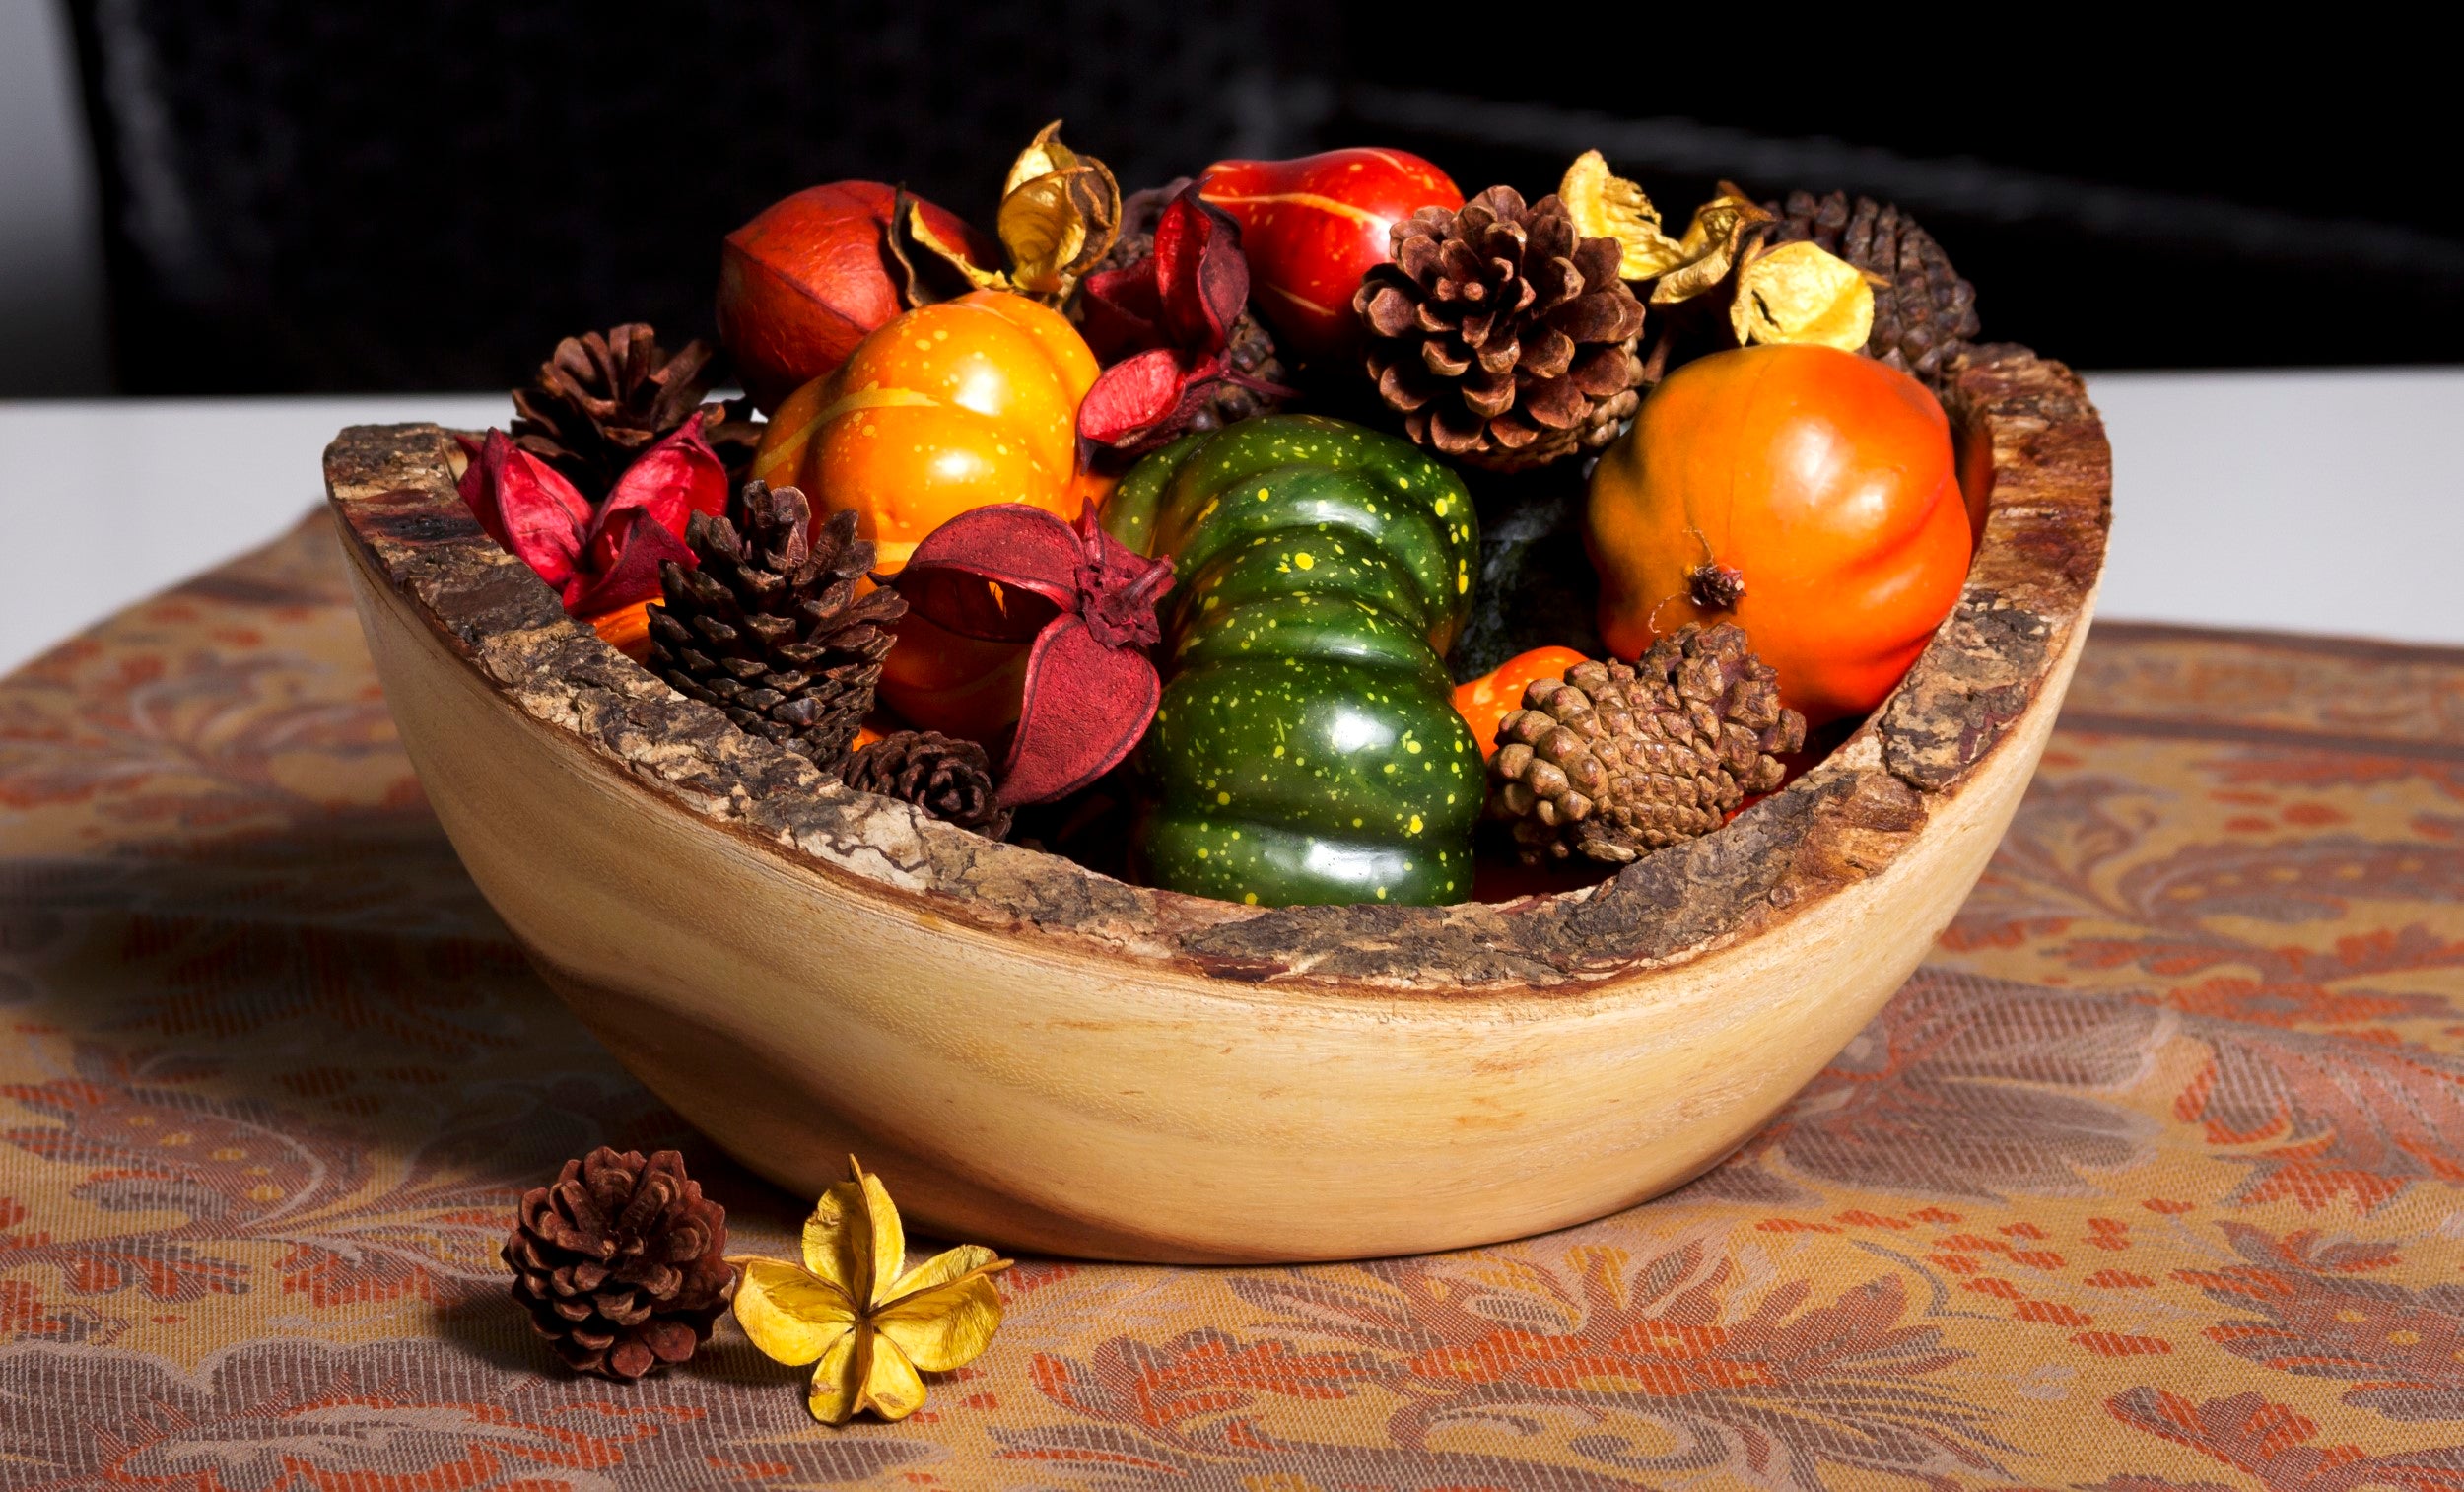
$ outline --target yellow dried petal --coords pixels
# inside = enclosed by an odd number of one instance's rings
[[[970,1272],[957,1282],[922,1292],[883,1309],[874,1316],[874,1326],[924,1371],[946,1372],[975,1359],[989,1344],[1002,1320],[999,1296],[987,1272]]]
[[[910,203],[907,230],[910,239],[961,274],[976,289],[1010,289],[1010,281],[1002,272],[982,269],[968,257],[962,245],[943,239],[935,234],[919,204]]]
[[[1015,289],[1048,297],[1064,296],[1082,274],[1103,258],[1117,240],[1123,198],[1112,172],[1100,160],[1070,151],[1059,138],[1060,120],[1047,125],[1012,165],[998,212],[995,231],[1010,261],[1009,278]]]
[[[1047,124],[1015,159],[1003,183],[1002,192],[1004,198],[1029,180],[1068,169],[1078,164],[1080,158],[1060,140],[1059,134],[1063,121],[1057,119]]]
[[[736,1261],[743,1271],[733,1306],[738,1322],[759,1350],[778,1361],[795,1366],[820,1359],[851,1331],[858,1319],[855,1304],[837,1285],[785,1261],[749,1257]]]
[[[864,1344],[867,1360],[858,1406],[871,1409],[886,1421],[897,1421],[916,1411],[925,1401],[925,1389],[914,1365],[910,1363],[897,1344],[874,1331]]]
[[[851,1156],[853,1179],[862,1187],[870,1246],[869,1290],[864,1304],[874,1307],[887,1298],[886,1287],[900,1278],[904,1270],[906,1250],[902,1218],[878,1177],[863,1172]]]
[[[1629,280],[1645,280],[1683,262],[1681,243],[1664,235],[1658,210],[1636,183],[1613,175],[1601,152],[1587,151],[1568,168],[1558,191],[1579,235],[1585,237],[1613,237],[1621,248],[1620,277]]]
[[[1856,353],[1870,338],[1875,310],[1873,289],[1863,273],[1812,241],[1794,241],[1754,256],[1741,268],[1731,314],[1732,325],[1740,343],[1812,343]]]
[[[1033,179],[1007,194],[1001,202],[995,229],[1010,259],[1013,284],[1034,294],[1049,292],[1059,284],[1062,265],[1072,262],[1086,241],[1087,226],[1077,210],[1066,175],[1058,173]]]
[[[817,1363],[808,1393],[808,1408],[815,1419],[841,1426],[852,1419],[860,1406],[869,1354],[865,1350],[872,1333],[860,1326],[844,1334]]]
[[[945,1251],[909,1272],[880,1294],[879,1306],[896,1304],[913,1295],[952,1283],[974,1272],[992,1273],[1010,1267],[1012,1261],[1001,1258],[991,1249],[978,1245],[965,1245]]]
[[[905,1240],[900,1215],[876,1177],[864,1173],[851,1156],[852,1179],[827,1189],[802,1228],[802,1240],[806,1268],[837,1286],[863,1310],[886,1298],[885,1287],[899,1278],[904,1270]]]
[[[1719,195],[1696,210],[1682,238],[1678,240],[1680,262],[1663,275],[1650,298],[1652,305],[1680,303],[1715,287],[1729,276],[1742,234],[1753,224],[1769,221],[1771,216],[1731,183],[1721,182]]]

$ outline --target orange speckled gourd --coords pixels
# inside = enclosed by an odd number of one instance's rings
[[[816,523],[842,509],[857,512],[859,534],[877,545],[881,573],[898,571],[924,538],[959,512],[995,503],[1024,503],[1071,519],[1104,489],[1076,471],[1075,411],[1100,371],[1093,354],[1067,319],[1030,299],[1006,292],[979,291],[904,313],[870,334],[836,372],[797,388],[776,411],[754,461],[753,475],[773,485],[797,485],[811,501]],[[1015,719],[1025,645],[959,638],[911,615],[884,666],[881,697],[917,726],[989,741]]]
[[[812,503],[816,523],[842,509],[857,511],[860,535],[876,544],[882,571],[896,571],[924,537],[960,511],[994,503],[1025,503],[1072,519],[1077,515],[1075,426],[1077,405],[1100,372],[1093,354],[1065,317],[1024,297],[1000,291],[980,291],[904,313],[869,335],[840,369],[797,389],[776,411],[755,459],[753,475],[772,484],[800,486]]]

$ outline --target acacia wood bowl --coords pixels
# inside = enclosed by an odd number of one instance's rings
[[[429,425],[350,428],[327,451],[326,470],[367,640],[412,763],[467,869],[552,987],[642,1081],[741,1162],[804,1198],[817,1195],[856,1153],[929,1232],[1015,1249],[1120,1259],[1213,1262],[1353,1258],[1478,1245],[1592,1220],[1684,1183],[1740,1145],[1832,1058],[1912,972],[1979,876],[2029,781],[2087,632],[2109,517],[2109,452],[2099,420],[2069,370],[2009,347],[1980,350],[1949,393],[1975,473],[1991,464],[1990,515],[1963,597],[1890,700],[1826,761],[1715,835],[1645,857],[1595,888],[1499,905],[1254,909],[1129,886],[1042,852],[988,841],[840,784],[671,690],[565,616],[550,589],[484,536],[455,495],[448,435]]]

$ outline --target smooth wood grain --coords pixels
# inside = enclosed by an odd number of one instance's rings
[[[2106,512],[2101,434],[2066,372],[2012,350],[1964,383],[1970,420],[1996,452],[1995,511],[1967,597],[1893,704],[1813,775],[1710,840],[1648,858],[1600,890],[1500,908],[1326,910],[1278,916],[1129,888],[1016,847],[992,847],[815,779],[622,663],[464,530],[434,431],[352,432],[328,461],[370,649],[426,792],[475,880],[559,993],[636,1074],[726,1150],[797,1194],[815,1195],[856,1152],[885,1176],[919,1229],[1018,1249],[1118,1258],[1222,1262],[1350,1257],[1463,1247],[1578,1223],[1653,1195],[1717,1163],[1823,1066],[1903,982],[1975,882],[2024,790],[2085,638]]]

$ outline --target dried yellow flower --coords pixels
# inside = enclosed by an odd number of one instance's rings
[[[1772,215],[1748,198],[1741,188],[1723,180],[1716,197],[1696,210],[1683,237],[1678,240],[1681,262],[1662,275],[1650,299],[1652,305],[1667,305],[1685,301],[1717,286],[1728,276],[1745,231],[1755,224],[1770,221]]]
[[[1611,174],[1604,156],[1596,149],[1579,156],[1563,175],[1558,194],[1582,237],[1613,237],[1621,246],[1620,278],[1633,281],[1650,279],[1685,262],[1681,243],[1663,233],[1660,213],[1636,183]]]
[[[906,228],[909,239],[957,271],[973,288],[1014,291],[1057,303],[1067,295],[1079,277],[1101,261],[1118,238],[1123,201],[1115,176],[1100,160],[1071,151],[1059,137],[1061,120],[1046,125],[1015,160],[1005,181],[994,228],[1010,265],[1007,271],[982,269],[969,260],[962,246],[936,236],[918,205],[910,204]]]
[[[1870,336],[1875,312],[1874,288],[1867,274],[1811,241],[1794,241],[1750,256],[1739,270],[1736,295],[1731,309],[1731,324],[1741,345],[1759,343],[1814,343],[1851,352],[1862,351]]]
[[[1011,260],[1010,278],[1017,290],[1055,298],[1066,295],[1079,277],[1104,257],[1117,239],[1122,213],[1122,195],[1111,170],[1098,159],[1073,152],[1059,138],[1061,121],[1055,120],[1044,128],[1014,162],[1005,183],[995,231]]]
[[[894,1422],[923,1405],[926,1390],[919,1373],[950,1371],[980,1356],[1000,1324],[1002,1305],[990,1277],[1012,1263],[974,1244],[946,1251],[913,1270],[904,1270],[906,1248],[902,1221],[884,1187],[850,1157],[851,1181],[829,1187],[802,1228],[803,1264],[757,1257],[731,1258],[743,1275],[732,1306],[738,1322],[761,1352],[788,1365],[816,1364],[807,1404],[815,1418],[836,1426],[867,1408]]]

